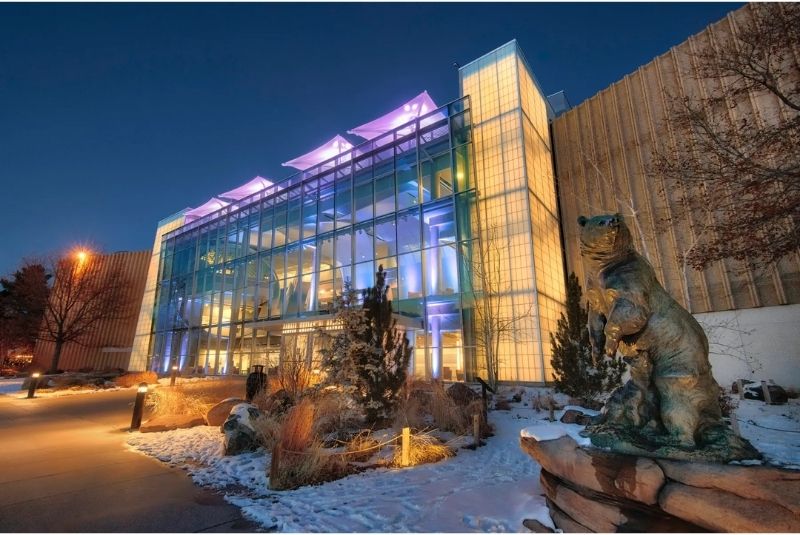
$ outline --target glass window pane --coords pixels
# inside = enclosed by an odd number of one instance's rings
[[[435,194],[434,198],[452,195],[453,191],[453,186],[450,159],[450,154],[448,152],[438,156],[434,159],[433,166],[435,178],[434,183]]]
[[[289,205],[287,217],[287,230],[286,235],[287,243],[295,242],[300,239],[301,201],[299,197],[298,197],[289,201]]]
[[[398,232],[398,250],[400,253],[414,251],[420,249],[421,244],[420,235],[421,230],[420,227],[419,213],[418,208],[398,214],[397,228]]]
[[[375,282],[375,271],[373,261],[363,262],[355,265],[355,276],[353,286],[354,289],[359,291],[374,286]]]
[[[424,247],[431,247],[446,243],[452,243],[456,241],[456,231],[454,217],[453,202],[448,200],[434,205],[425,207],[423,218],[423,231]]]
[[[321,233],[333,230],[334,226],[334,191],[333,184],[329,184],[321,187],[319,195],[318,229],[318,233]]]
[[[373,226],[371,222],[369,223],[363,223],[356,226],[354,234],[355,244],[355,262],[361,262],[371,260],[375,257],[373,250]]]
[[[336,243],[335,247],[336,263],[336,267],[352,264],[352,240],[350,230],[346,230],[344,231],[340,231],[336,233]]]
[[[395,202],[394,175],[390,174],[376,180],[374,184],[375,190],[375,213],[376,217],[387,214],[392,213],[396,211]]]
[[[333,245],[333,233],[319,237],[318,241],[319,259],[319,269],[322,270],[330,269],[334,266]]]
[[[398,158],[396,170],[397,180],[397,196],[398,210],[419,204],[419,186],[417,176],[416,157],[416,153],[410,153]]]
[[[393,256],[397,254],[397,243],[396,224],[394,216],[377,220],[375,226],[375,258],[384,258],[388,256]]]
[[[350,183],[348,179],[344,179],[336,183],[335,208],[336,229],[341,228],[352,224],[352,204]]]
[[[371,181],[365,183],[356,185],[354,196],[355,205],[354,209],[356,222],[366,221],[373,217],[373,185]]]

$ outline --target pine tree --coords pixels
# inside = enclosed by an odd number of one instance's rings
[[[582,306],[582,289],[575,274],[571,273],[568,278],[567,289],[566,317],[563,313],[558,321],[556,335],[551,334],[552,362],[556,389],[573,397],[580,399],[587,405],[598,405],[604,394],[609,392],[621,384],[621,378],[625,368],[624,361],[615,359],[604,359],[593,365],[587,325],[588,317],[587,309]]]
[[[329,347],[321,351],[323,358],[322,365],[327,374],[326,384],[335,384],[350,392],[364,409],[368,423],[376,423],[390,417],[394,410],[399,391],[405,382],[412,349],[405,334],[397,328],[396,320],[392,315],[391,302],[388,298],[383,267],[379,266],[375,286],[362,292],[363,305],[359,309],[356,304],[356,294],[347,282],[344,293],[337,300],[337,318],[342,325],[342,332],[333,337]]]

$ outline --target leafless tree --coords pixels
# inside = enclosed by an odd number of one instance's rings
[[[652,172],[664,178],[662,193],[678,201],[670,225],[680,218],[690,226],[697,240],[682,255],[682,260],[696,269],[704,269],[714,262],[727,259],[745,262],[752,267],[765,267],[798,252],[800,245],[800,37],[800,4],[756,3],[748,5],[752,18],[738,18],[733,36],[719,31],[711,34],[707,42],[690,41],[689,60],[700,91],[693,98],[682,94],[668,95],[671,139],[655,156]]]
[[[127,281],[120,270],[103,261],[102,257],[84,252],[50,259],[48,263],[52,275],[53,285],[45,310],[43,324],[39,338],[55,345],[49,372],[55,372],[58,368],[59,362],[64,346],[71,343],[84,344],[87,337],[102,321],[126,318],[133,312],[124,296]]]
[[[296,335],[288,337],[284,348],[284,352],[277,371],[277,377],[280,387],[288,393],[295,401],[299,400],[300,396],[307,388],[311,386],[313,378],[309,363],[307,345],[305,336]]]
[[[511,293],[511,286],[508,275],[509,269],[505,255],[506,243],[502,237],[498,226],[492,225],[482,231],[478,252],[466,266],[472,277],[475,298],[474,304],[475,337],[478,345],[484,352],[488,376],[487,381],[494,389],[499,379],[499,369],[502,362],[501,343],[524,343],[525,334],[519,325],[532,316],[533,305],[514,310],[509,304]]]

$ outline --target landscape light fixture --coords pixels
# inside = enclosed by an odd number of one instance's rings
[[[35,391],[38,386],[38,384],[41,374],[37,372],[32,373],[30,378],[28,391],[27,398],[29,399],[34,397]]]
[[[176,365],[172,365],[171,369],[170,386],[175,386],[176,378],[178,370],[178,366]]]
[[[146,382],[141,382],[137,390],[137,394],[134,405],[132,419],[130,429],[131,431],[138,430],[141,425],[144,401],[149,388]]]

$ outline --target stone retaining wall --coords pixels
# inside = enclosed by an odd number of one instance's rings
[[[800,532],[800,471],[757,466],[693,463],[622,455],[580,446],[568,435],[556,439],[540,441],[530,437],[521,437],[521,447],[542,466],[541,479],[554,525],[565,532]]]

